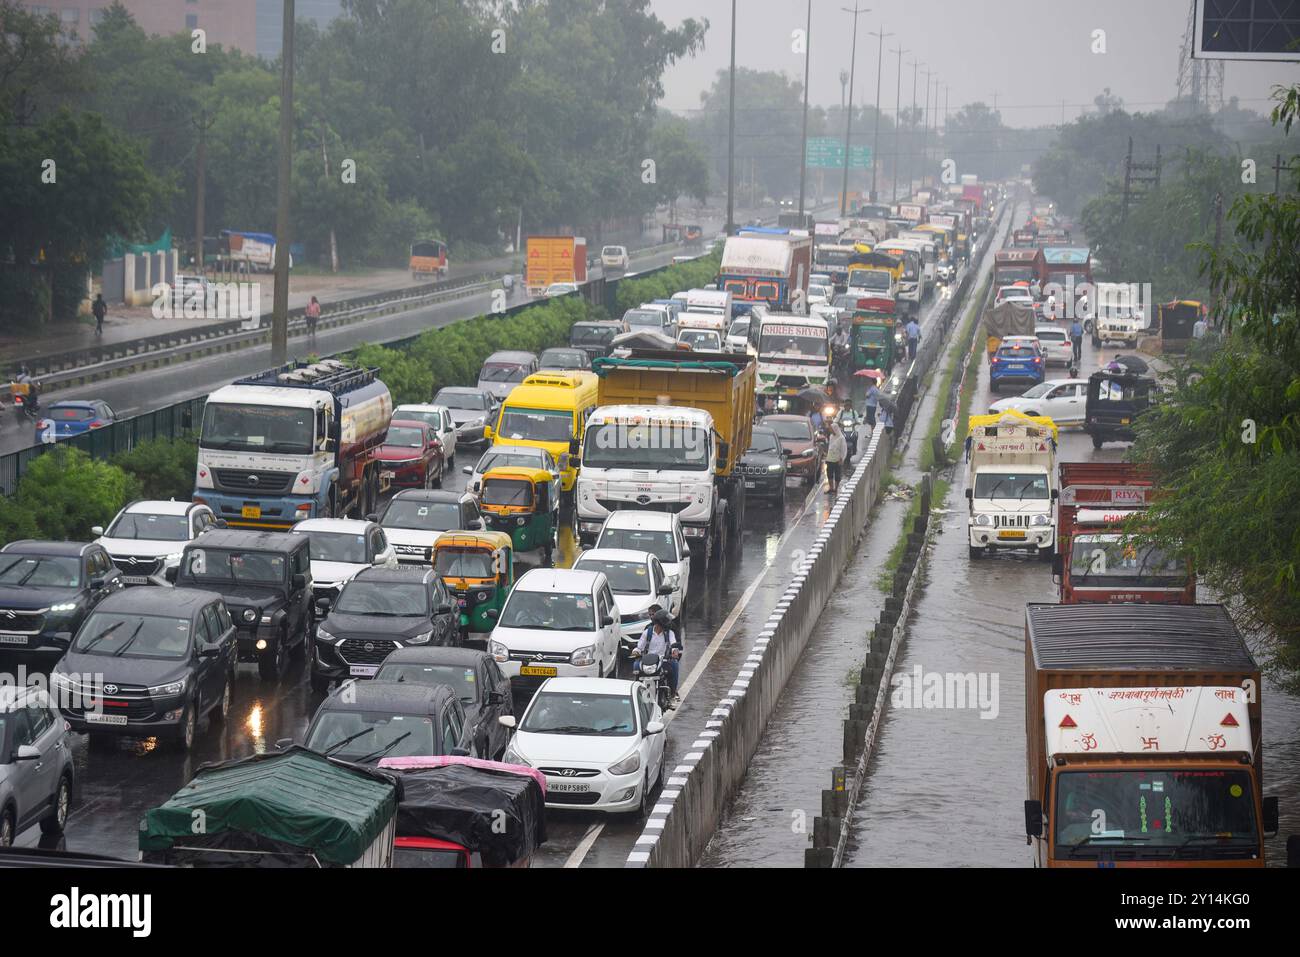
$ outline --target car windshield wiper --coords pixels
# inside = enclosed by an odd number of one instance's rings
[[[133,643],[143,626],[144,622],[142,618],[130,635],[120,648],[112,654],[116,657],[121,656]]]
[[[355,763],[363,763],[370,760],[380,758],[385,755],[403,740],[411,736],[412,732],[407,731],[400,735],[391,741],[388,745],[355,760]]]
[[[321,754],[328,756],[338,749],[348,744],[362,736],[373,732],[374,728],[372,726],[364,729],[331,745],[320,751]]]
[[[1111,841],[1147,843],[1153,839],[1149,836],[1135,835],[1118,835],[1110,836],[1089,834],[1081,841],[1071,846],[1069,856],[1073,857],[1079,850],[1087,847],[1094,842],[1107,842]]]
[[[125,621],[118,621],[92,637],[83,645],[79,646],[76,650],[80,652],[87,652],[96,644],[101,640],[123,625]]]
[[[572,734],[598,734],[599,732],[594,728],[582,726],[560,726],[555,728],[537,729],[543,733]]]
[[[632,729],[629,725],[624,724],[604,729],[597,730],[596,733],[600,735],[618,735],[630,733]]]
[[[1007,479],[999,479],[989,491],[986,497],[991,500],[994,496],[993,494]]]

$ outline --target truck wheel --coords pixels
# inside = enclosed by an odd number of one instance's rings
[[[974,561],[979,559],[984,555],[984,550],[981,548],[973,546],[968,546],[970,560]]]
[[[1045,548],[1039,548],[1037,551],[1037,556],[1040,561],[1049,562],[1053,559],[1055,552],[1054,546]]]

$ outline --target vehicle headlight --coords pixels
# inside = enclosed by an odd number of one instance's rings
[[[489,640],[488,647],[488,652],[496,662],[505,662],[509,660],[509,651],[507,647],[500,642],[493,640]]]
[[[974,523],[979,526],[988,526],[992,524],[992,520],[990,516],[981,514],[974,517]]]
[[[183,679],[180,681],[157,686],[152,686],[147,689],[150,696],[170,696],[183,694],[186,687],[187,681]]]
[[[407,644],[418,645],[427,643],[432,637],[433,631],[429,631],[404,640]]]
[[[521,765],[531,767],[531,763],[515,748],[513,740],[507,747],[502,757],[502,763]]]
[[[331,633],[318,626],[316,630],[316,635],[318,640],[333,643],[339,640]]]
[[[1045,526],[1050,523],[1050,519],[1048,515],[1044,514],[1033,515],[1031,522],[1033,526]]]
[[[51,614],[60,614],[75,611],[78,606],[78,602],[69,602],[59,603],[51,606],[49,610]]]
[[[243,621],[250,623],[254,622],[257,618],[257,610],[250,608],[243,610],[242,617]]]
[[[595,645],[590,645],[575,650],[571,655],[570,660],[572,665],[577,666],[586,666],[595,662]]]
[[[608,768],[608,773],[612,775],[625,775],[634,773],[640,769],[640,756],[638,751],[633,751],[630,755]]]
[[[516,524],[521,527],[525,524],[526,520],[523,516],[516,518]]]
[[[768,472],[780,472],[783,466],[779,463],[776,464],[772,464],[768,466]]]
[[[163,557],[164,566],[173,566],[178,565],[182,556],[183,552],[174,552]]]

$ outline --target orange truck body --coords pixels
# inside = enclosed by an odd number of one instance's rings
[[[570,236],[529,236],[527,240],[525,282],[529,291],[540,292],[553,283],[583,283],[587,281],[587,246],[585,238]]]

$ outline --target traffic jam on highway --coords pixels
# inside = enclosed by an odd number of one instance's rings
[[[229,382],[206,396],[190,501],[136,501],[107,516],[91,542],[11,541],[0,549],[0,658],[47,678],[0,711],[0,842],[186,866],[512,867],[620,863],[692,738],[669,727],[791,533],[816,527],[877,429],[899,434],[898,386],[958,277],[982,271],[975,252],[1002,221],[1024,214],[1027,185],[981,183],[971,178],[906,202],[864,205],[838,220],[742,228],[722,243],[717,282],[627,309],[617,321],[575,323],[566,342],[539,354],[510,350],[489,355],[475,380],[396,407],[379,371],[338,359],[298,360]],[[969,562],[1040,558],[1060,599],[1024,607],[1026,837],[1040,866],[1263,864],[1265,836],[1278,830],[1278,798],[1265,793],[1260,759],[1261,671],[1223,605],[1197,603],[1197,574],[1180,558],[1134,542],[1125,530],[1158,491],[1142,468],[1117,461],[1058,461],[1064,430],[1086,435],[1095,451],[1133,438],[1133,422],[1160,397],[1155,372],[1132,348],[1151,326],[1138,305],[1103,285],[1093,286],[1088,247],[1041,200],[993,246],[988,301],[976,333],[990,387],[964,438],[966,536]],[[550,275],[528,275],[528,287],[564,295]],[[221,827],[195,832],[195,813]],[[1114,341],[1130,348],[1100,365]],[[560,240],[536,238],[548,258]]]

